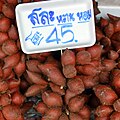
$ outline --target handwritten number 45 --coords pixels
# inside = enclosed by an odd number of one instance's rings
[[[74,40],[74,34],[72,30],[68,29],[72,27],[72,25],[63,25],[63,26],[61,26],[61,36],[63,39],[65,36],[68,36],[66,38],[68,38],[68,39],[66,39],[66,41],[62,41],[63,44],[66,44],[66,43],[72,42]],[[60,40],[61,41],[61,39],[58,36],[57,28],[55,27],[49,36],[48,36],[48,38],[46,39],[46,43],[50,43],[50,42],[56,42],[58,45]],[[55,38],[54,39],[52,39],[53,38],[53,34]],[[70,34],[71,34],[71,35]],[[70,37],[71,36],[71,37]]]

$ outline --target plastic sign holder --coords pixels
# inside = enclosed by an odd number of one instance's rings
[[[20,41],[21,43],[21,47],[24,53],[28,54],[37,53],[60,50],[68,48],[69,49],[81,47],[86,47],[94,45],[96,41],[95,29],[93,5],[92,0],[52,0],[50,1],[46,1],[27,3],[19,4],[17,5],[15,10],[18,29]]]

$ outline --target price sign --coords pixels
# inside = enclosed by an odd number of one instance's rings
[[[17,23],[20,39],[21,45],[23,52],[27,53],[27,54],[44,52],[48,51],[52,51],[69,48],[85,47],[93,45],[95,42],[95,29],[94,20],[93,7],[92,0],[86,0],[82,1],[78,0],[58,0],[54,1],[55,0],[51,1],[35,2],[31,3],[19,4],[16,8],[16,15]]]

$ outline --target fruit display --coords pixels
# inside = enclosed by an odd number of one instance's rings
[[[101,12],[98,8],[98,3],[93,0],[95,22],[96,42],[93,46],[81,48],[70,49],[66,48],[65,50],[60,51],[56,51],[30,54],[26,54],[22,52],[19,37],[15,16],[15,8],[17,4],[31,2],[40,2],[40,0],[1,0],[0,3],[0,120],[119,120],[120,118],[120,17],[108,13],[108,19],[103,17],[97,18],[96,16]]]

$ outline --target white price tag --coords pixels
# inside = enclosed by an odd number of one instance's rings
[[[17,5],[16,10],[16,17],[18,29],[21,45],[23,52],[27,53],[27,54],[44,52],[49,51],[62,50],[60,49],[70,48],[85,47],[90,46],[94,44],[96,40],[95,33],[94,17],[92,0],[63,0],[54,0],[52,1],[46,1],[40,2],[26,3]]]

